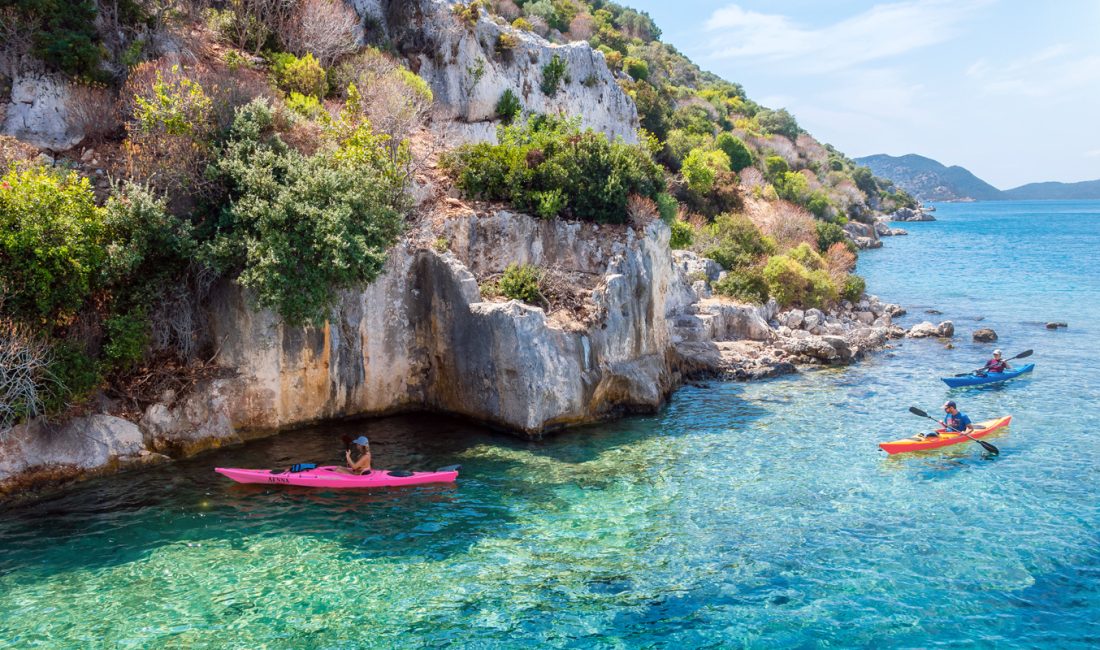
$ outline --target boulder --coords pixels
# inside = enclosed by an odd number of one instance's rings
[[[1045,328],[1050,329],[1067,328],[1068,324],[1065,322],[1047,322]]]
[[[981,328],[976,330],[972,333],[972,337],[975,342],[990,342],[995,341],[999,338],[997,334],[992,328]]]
[[[800,329],[804,320],[804,311],[797,309],[793,309],[787,313],[786,321],[785,322],[786,326],[792,329]]]
[[[860,322],[866,325],[871,325],[875,320],[875,314],[870,311],[862,311],[854,313],[855,319]]]
[[[936,326],[927,320],[911,327],[906,335],[910,338],[914,338],[937,337],[948,338],[954,335],[954,327],[952,321],[945,321]]]
[[[937,327],[938,335],[943,338],[949,338],[954,337],[955,329],[952,321],[948,320],[940,323]]]
[[[144,449],[142,432],[135,424],[120,418],[103,414],[72,418],[59,426],[40,420],[36,420],[13,428],[0,437],[0,492],[6,482],[29,472],[48,472],[51,478],[79,476],[90,471],[103,469],[119,458],[140,455]]]
[[[924,221],[935,221],[934,217],[921,209],[904,208],[900,208],[888,217],[891,221],[913,222]]]

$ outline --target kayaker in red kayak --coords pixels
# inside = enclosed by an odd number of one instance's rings
[[[363,435],[350,442],[361,449],[359,458],[353,461],[352,452],[350,448],[346,450],[346,460],[348,465],[348,469],[340,468],[336,470],[342,473],[358,475],[369,474],[371,470],[371,455],[368,438]]]
[[[948,432],[958,432],[973,433],[974,428],[969,417],[959,411],[954,401],[949,401],[944,404],[945,418],[940,422]],[[938,437],[938,433],[934,432],[925,436],[927,437]]]
[[[977,373],[983,375],[987,373],[1001,373],[1010,368],[1008,362],[1002,359],[1002,351],[998,349],[993,351],[993,358],[986,362],[985,366]]]

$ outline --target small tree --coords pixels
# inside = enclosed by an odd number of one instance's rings
[[[724,152],[716,150],[706,150],[699,147],[690,151],[683,161],[681,171],[690,190],[701,194],[705,194],[713,189],[716,177],[719,172],[730,172],[730,161]]]
[[[728,132],[722,132],[717,137],[715,141],[716,146],[728,156],[730,161],[730,167],[732,171],[739,172],[752,164],[753,160],[752,153],[741,139]]]
[[[520,114],[522,110],[522,106],[519,99],[513,91],[509,88],[503,92],[496,106],[496,112],[504,124],[511,124]]]
[[[542,68],[542,79],[540,88],[545,95],[552,97],[556,94],[562,81],[568,81],[567,74],[567,63],[556,54],[554,54],[550,62]]]

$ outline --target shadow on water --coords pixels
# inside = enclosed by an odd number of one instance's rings
[[[311,536],[340,543],[350,554],[373,557],[425,556],[444,557],[463,552],[482,539],[509,535],[517,511],[555,507],[557,488],[564,483],[583,489],[602,489],[618,481],[651,481],[651,463],[675,461],[681,447],[675,440],[697,432],[679,422],[675,409],[691,409],[709,431],[717,421],[744,428],[768,411],[746,402],[729,389],[719,400],[714,393],[687,388],[664,412],[564,431],[540,441],[527,441],[446,416],[422,414],[320,425],[201,454],[193,458],[125,474],[92,480],[63,494],[8,509],[0,523],[0,576],[19,570],[44,575],[80,568],[112,566],[136,561],[160,547],[179,543],[194,546],[216,544],[244,550],[256,536]],[[341,491],[235,484],[212,471],[214,467],[285,467],[297,462],[342,464],[345,435],[368,435],[376,466],[391,469],[430,469],[458,462],[464,466],[457,484]],[[639,452],[624,463],[620,457],[643,441],[652,452]],[[600,462],[605,455],[616,461]]]

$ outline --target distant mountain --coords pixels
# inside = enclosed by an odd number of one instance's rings
[[[947,167],[935,160],[914,154],[897,157],[881,154],[870,156],[854,159],[856,163],[869,167],[875,175],[890,180],[922,201],[1009,200],[1091,200],[1100,199],[1100,180],[1071,183],[1051,182],[1033,183],[1002,191],[983,181],[961,166]]]
[[[1072,200],[1100,199],[1100,180],[1071,183],[1049,182],[1031,183],[1002,192],[1004,199],[1019,200],[1053,200],[1057,199]]]
[[[961,166],[947,167],[935,160],[914,154],[897,157],[881,154],[854,159],[857,163],[869,167],[875,175],[888,179],[923,201],[994,200],[1005,198],[1002,191],[980,179]]]

